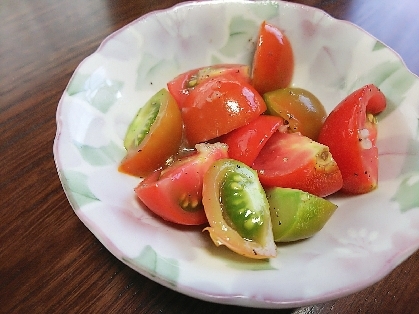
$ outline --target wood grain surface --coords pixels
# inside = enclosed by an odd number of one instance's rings
[[[210,303],[188,297],[161,286],[130,269],[108,252],[75,215],[62,189],[54,163],[52,149],[56,128],[55,116],[58,102],[73,72],[81,61],[95,51],[106,36],[150,11],[167,8],[182,1],[170,0],[2,0],[0,6],[0,213],[0,313],[229,313],[234,310],[239,313],[419,313],[419,251],[414,254],[380,282],[362,291],[337,300],[302,308],[282,310],[266,310],[236,307]],[[402,56],[411,72],[419,75],[419,5],[417,0],[342,0],[295,1],[320,8],[335,17],[353,22],[384,42]]]

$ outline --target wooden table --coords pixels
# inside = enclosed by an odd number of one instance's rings
[[[73,72],[81,61],[95,51],[105,37],[135,19],[153,10],[167,8],[181,1],[173,0],[60,0],[3,0],[0,5],[0,179],[0,307],[1,313],[177,313],[229,313],[234,307],[204,302],[185,296],[161,286],[133,271],[111,255],[77,218],[65,196],[57,175],[53,158],[52,147],[56,129],[55,116],[58,102]],[[401,55],[412,72],[419,75],[419,24],[417,18],[419,11],[417,0],[351,0],[334,1],[328,0],[292,1],[303,3],[323,9],[335,17],[352,21],[376,36]],[[419,253],[418,251],[382,281],[358,293],[334,301],[298,309],[272,311],[246,308],[237,310],[244,313],[419,313]]]

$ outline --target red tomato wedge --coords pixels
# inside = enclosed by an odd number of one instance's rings
[[[181,74],[176,77],[167,84],[168,90],[176,100],[180,108],[182,107],[191,90],[195,88],[206,79],[213,78],[217,76],[227,74],[250,82],[250,68],[248,65],[236,64],[219,64],[210,66],[194,69]]]
[[[153,212],[165,220],[179,224],[186,225],[200,225],[206,223],[207,219],[202,204],[202,198],[203,178],[209,167],[217,160],[228,157],[226,144],[217,143],[215,144],[200,144],[196,145],[197,152],[191,156],[185,157],[175,162],[166,169],[156,171],[147,177],[135,188],[135,192],[140,200]]]
[[[221,137],[220,140],[228,145],[228,152],[230,158],[240,161],[249,166],[251,166],[262,148],[273,133],[283,127],[285,132],[288,128],[284,126],[283,119],[280,117],[265,115],[261,115],[246,125],[232,131]]]
[[[293,76],[294,68],[294,56],[290,42],[286,35],[280,30],[276,26],[263,22],[259,31],[256,49],[253,60],[252,73],[252,84],[256,89],[261,94],[278,89],[288,87],[290,84]]]
[[[322,197],[329,195],[341,189],[342,185],[342,177],[337,165],[329,151],[328,147],[318,143],[298,133],[287,133],[275,132],[267,142],[260,152],[252,166],[258,173],[261,183],[266,187],[280,187],[298,189]]]
[[[338,104],[325,120],[318,139],[320,143],[328,146],[342,173],[343,179],[343,186],[342,190],[348,193],[359,194],[366,193],[376,188],[378,180],[378,150],[376,146],[377,131],[376,120],[374,116],[384,110],[386,106],[386,99],[383,93],[373,84],[369,84],[355,91]]]
[[[186,99],[181,111],[186,139],[190,145],[214,139],[246,124],[255,119],[266,110],[266,105],[263,99],[255,89],[247,82],[228,75],[223,75],[204,81],[191,91],[189,95]]]

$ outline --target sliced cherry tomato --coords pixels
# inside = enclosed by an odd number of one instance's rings
[[[283,118],[290,132],[299,132],[303,135],[315,140],[317,140],[320,130],[327,116],[325,108],[315,95],[305,89],[299,88],[284,88],[263,94],[263,97],[267,106],[269,114],[281,117]]]
[[[285,34],[275,26],[267,23],[263,22],[260,27],[256,49],[253,60],[252,73],[252,79],[253,85],[259,93],[263,94],[280,88],[284,88],[289,86],[291,82],[294,70],[294,58],[292,48],[289,40]]]
[[[202,194],[203,178],[209,167],[217,160],[223,158],[227,158],[227,145],[219,143],[215,144],[196,144],[197,152],[191,156],[185,157],[175,162],[166,169],[156,171],[144,179],[135,189],[135,191],[140,200],[153,212],[167,221],[185,225],[200,225],[206,223],[207,219],[202,204]]]
[[[318,143],[298,133],[287,133],[275,132],[267,142],[260,152],[252,166],[258,173],[261,183],[267,187],[284,187],[302,190],[315,195],[322,197],[329,195],[339,190],[342,186],[342,177],[338,167],[331,154],[327,146]]]
[[[233,251],[244,256],[257,259],[269,258],[276,256],[276,246],[273,240],[272,227],[268,202],[264,191],[254,170],[242,163],[232,159],[220,159],[213,164],[204,176],[203,195],[203,203],[210,227],[203,229],[209,232],[214,243],[218,246],[225,245]]]
[[[214,65],[191,70],[179,75],[167,84],[169,91],[174,97],[178,103],[179,107],[183,107],[185,100],[189,94],[191,90],[207,79],[226,74],[243,79],[250,82],[250,70],[248,65],[236,64],[217,64],[219,65]]]
[[[383,93],[373,84],[369,84],[357,90],[344,99],[329,115],[325,121],[320,133],[318,140],[329,147],[342,173],[343,179],[343,191],[356,194],[366,193],[376,188],[378,181],[378,149],[376,145],[377,131],[376,120],[374,116],[384,110],[386,106],[386,99]]]
[[[186,138],[190,145],[216,138],[246,124],[255,119],[267,109],[263,99],[251,85],[245,81],[228,75],[224,75],[204,81],[191,91],[184,104],[181,110]]]
[[[273,133],[284,126],[282,118],[266,115],[261,115],[246,125],[232,131],[221,137],[220,140],[228,145],[228,149],[229,157],[242,162],[249,166],[251,166],[262,148]]]
[[[180,111],[175,100],[166,89],[162,89],[153,96],[139,111],[128,128],[124,141],[124,145],[127,150],[127,154],[120,164],[119,171],[132,175],[141,177],[145,176],[160,167],[164,165],[167,159],[176,154],[180,146],[182,138],[182,120]]]
[[[338,206],[325,199],[303,191],[294,189],[275,187],[266,190],[267,197],[270,207],[274,238],[275,242],[286,242],[295,241],[311,237],[322,229],[335,211]]]

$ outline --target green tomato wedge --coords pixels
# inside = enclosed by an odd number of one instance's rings
[[[288,242],[300,240],[308,238],[312,236],[322,229],[326,223],[335,211],[338,206],[325,199],[297,189],[283,188],[276,187],[265,190],[270,207],[271,217],[273,229],[273,233],[275,242]]]
[[[248,240],[261,241],[263,234],[265,209],[267,206],[260,184],[254,180],[254,176],[250,169],[237,163],[226,169],[220,189],[220,197],[224,218],[230,226],[236,230],[242,237]]]
[[[203,229],[208,231],[215,245],[225,245],[233,251],[244,256],[259,259],[267,258],[276,256],[276,246],[273,240],[272,227],[268,201],[262,186],[259,181],[256,171],[244,164],[232,159],[220,159],[213,164],[204,176],[203,191],[203,205],[210,227]]]

